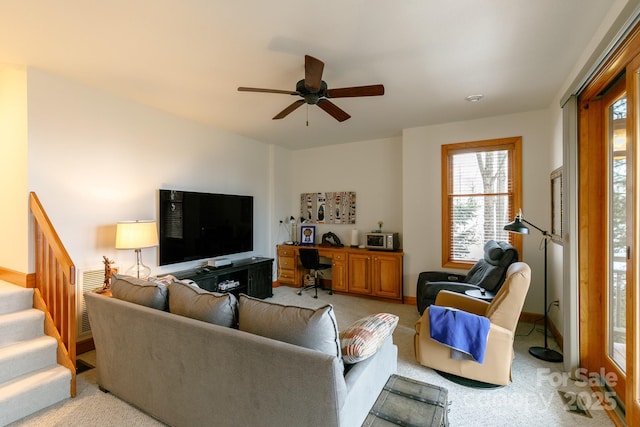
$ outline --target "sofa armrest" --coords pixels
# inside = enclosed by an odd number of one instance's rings
[[[459,293],[454,292],[447,290],[443,290],[437,294],[435,305],[450,307],[469,312],[478,315],[484,316],[485,313],[490,304],[488,302]]]
[[[340,410],[341,426],[360,426],[364,421],[370,409],[374,405],[379,393],[383,388],[391,374],[397,373],[397,357],[398,349],[390,336],[373,356],[352,366],[345,375],[345,381],[347,389],[347,395],[344,404]]]

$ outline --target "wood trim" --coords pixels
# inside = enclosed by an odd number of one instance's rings
[[[640,293],[637,286],[640,282],[640,273],[638,269],[638,248],[640,248],[640,232],[636,216],[640,210],[640,189],[638,185],[640,162],[638,143],[640,112],[637,108],[640,104],[640,97],[637,93],[640,89],[640,78],[638,72],[640,68],[640,53],[628,64],[627,79],[628,116],[633,119],[627,121],[627,155],[633,164],[627,190],[632,194],[633,202],[627,205],[627,238],[631,246],[631,258],[637,261],[627,263],[627,282],[635,285],[627,287],[627,301],[639,301]],[[626,323],[627,332],[626,373],[626,401],[627,421],[640,420],[640,330],[638,330],[640,323],[640,308],[637,304],[627,304]],[[640,50],[640,43],[637,49]]]
[[[511,177],[512,209],[511,216],[515,216],[515,211],[522,207],[522,136],[448,144],[441,145],[441,204],[442,208],[441,223],[442,236],[441,241],[441,248],[442,266],[447,268],[470,269],[476,261],[466,261],[450,260],[451,244],[449,237],[451,230],[451,214],[452,208],[449,202],[451,180],[450,153],[474,152],[479,149],[494,150],[510,150],[509,163],[509,170],[513,172]],[[523,255],[522,248],[522,235],[510,233],[510,242],[517,250],[522,260]]]
[[[70,390],[71,397],[76,397],[76,368],[67,351],[60,335],[55,325],[52,317],[38,289],[34,289],[33,300],[33,307],[45,313],[44,330],[45,334],[54,338],[55,338],[58,344],[57,349],[57,363],[69,369],[71,373]]]
[[[608,199],[606,184],[601,182],[607,171],[601,159],[606,158],[606,144],[601,143],[606,131],[601,96],[614,85],[622,74],[626,72],[626,80],[620,80],[626,87],[627,99],[627,141],[628,157],[635,165],[629,180],[632,184],[630,210],[627,216],[628,243],[631,247],[631,255],[634,262],[627,270],[627,301],[632,302],[627,308],[627,344],[626,387],[622,392],[618,391],[626,405],[626,424],[635,425],[640,419],[640,357],[640,344],[638,340],[640,317],[637,307],[639,275],[637,268],[640,233],[635,217],[640,210],[640,194],[637,186],[640,161],[637,148],[638,122],[640,115],[637,109],[639,84],[636,72],[640,69],[640,24],[636,26],[588,84],[580,95],[579,128],[579,178],[578,217],[579,239],[578,244],[579,272],[580,361],[582,367],[592,370],[607,366],[607,358],[602,349],[605,342],[605,311],[602,306],[607,297],[600,283],[606,283],[607,267],[602,260],[602,252],[606,253],[608,245],[607,231],[604,227],[607,213],[601,205]],[[622,425],[613,413],[607,411],[616,425]]]
[[[22,273],[11,269],[0,267],[0,280],[2,280],[14,284],[18,286],[28,287],[29,282],[27,273]]]
[[[47,237],[47,241],[53,254],[57,262],[61,265],[63,274],[68,278],[70,285],[75,285],[76,275],[76,271],[75,266],[48,217],[37,196],[34,192],[30,192],[30,208],[36,222],[41,230],[43,235]]]

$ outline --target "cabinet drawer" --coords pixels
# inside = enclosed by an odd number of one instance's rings
[[[293,257],[294,255],[294,249],[289,248],[285,248],[279,247],[277,253],[278,253],[278,257]]]
[[[282,283],[291,284],[295,284],[295,270],[291,269],[279,269],[278,276],[278,282]]]
[[[289,269],[293,270],[295,267],[294,261],[294,257],[292,256],[279,256],[278,259],[278,265],[280,269]]]
[[[332,259],[335,261],[344,261],[346,258],[346,254],[342,253],[335,253],[334,255],[333,253]]]

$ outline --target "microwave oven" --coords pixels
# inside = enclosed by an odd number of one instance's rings
[[[394,251],[399,249],[399,233],[395,232],[369,232],[365,234],[365,246],[367,249],[382,250]]]

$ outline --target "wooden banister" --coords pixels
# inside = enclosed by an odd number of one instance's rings
[[[76,268],[35,193],[30,192],[30,208],[35,221],[35,261],[36,266],[35,285],[42,302],[38,308],[49,313],[51,322],[55,328],[56,333],[50,330],[45,332],[59,341],[58,358],[58,363],[64,366],[76,367]],[[75,367],[72,373],[71,395],[75,397]]]

